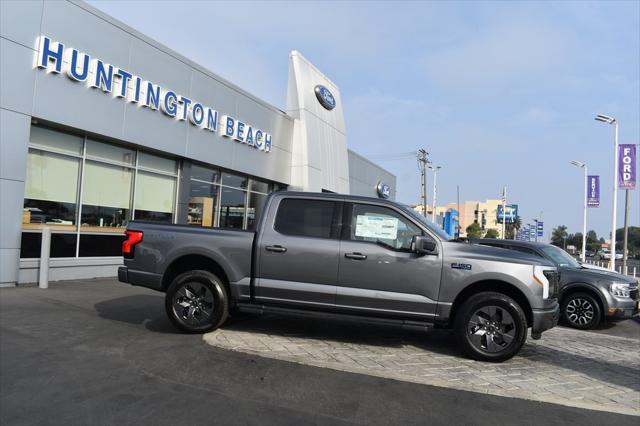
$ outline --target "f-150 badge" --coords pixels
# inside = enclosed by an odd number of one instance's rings
[[[451,266],[451,268],[456,269],[466,270],[470,270],[472,269],[472,265],[470,264],[456,263],[452,263]]]

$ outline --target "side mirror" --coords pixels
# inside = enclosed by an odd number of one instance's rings
[[[412,248],[415,253],[423,255],[426,254],[434,254],[437,246],[436,242],[431,239],[427,237],[418,235],[413,237],[412,244]]]

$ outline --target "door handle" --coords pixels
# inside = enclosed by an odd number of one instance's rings
[[[368,257],[366,255],[359,253],[355,252],[353,253],[345,253],[345,257],[350,259],[359,260],[364,260]]]
[[[264,248],[268,251],[282,253],[286,252],[287,250],[286,248],[279,245],[274,245],[272,246],[267,246]]]

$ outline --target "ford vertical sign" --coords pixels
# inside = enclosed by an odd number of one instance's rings
[[[618,185],[619,189],[629,190],[629,189],[633,190],[636,186],[636,146],[633,144],[621,144],[619,147],[618,157],[619,161],[618,168]]]
[[[600,181],[598,175],[589,175],[587,179],[587,207],[591,207],[595,208],[600,206]]]

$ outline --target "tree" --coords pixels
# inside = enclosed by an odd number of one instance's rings
[[[587,241],[588,243],[597,242],[598,240],[597,234],[596,231],[592,230],[589,230],[587,233]]]
[[[560,225],[552,230],[551,241],[552,244],[562,248],[564,247],[564,241],[568,236],[567,231],[567,227],[564,225]]]
[[[582,244],[582,233],[578,232],[579,233],[571,234],[566,238],[567,244],[568,245],[572,245],[581,250]]]
[[[640,251],[640,227],[632,226],[628,226],[628,250],[634,255]],[[624,228],[619,228],[616,232],[616,250],[622,252],[623,243],[624,237]]]
[[[488,229],[484,237],[485,238],[498,238],[499,236],[499,234],[497,230],[495,229]]]
[[[479,224],[476,222],[474,222],[466,228],[467,239],[468,238],[481,238],[482,234],[482,231]]]

